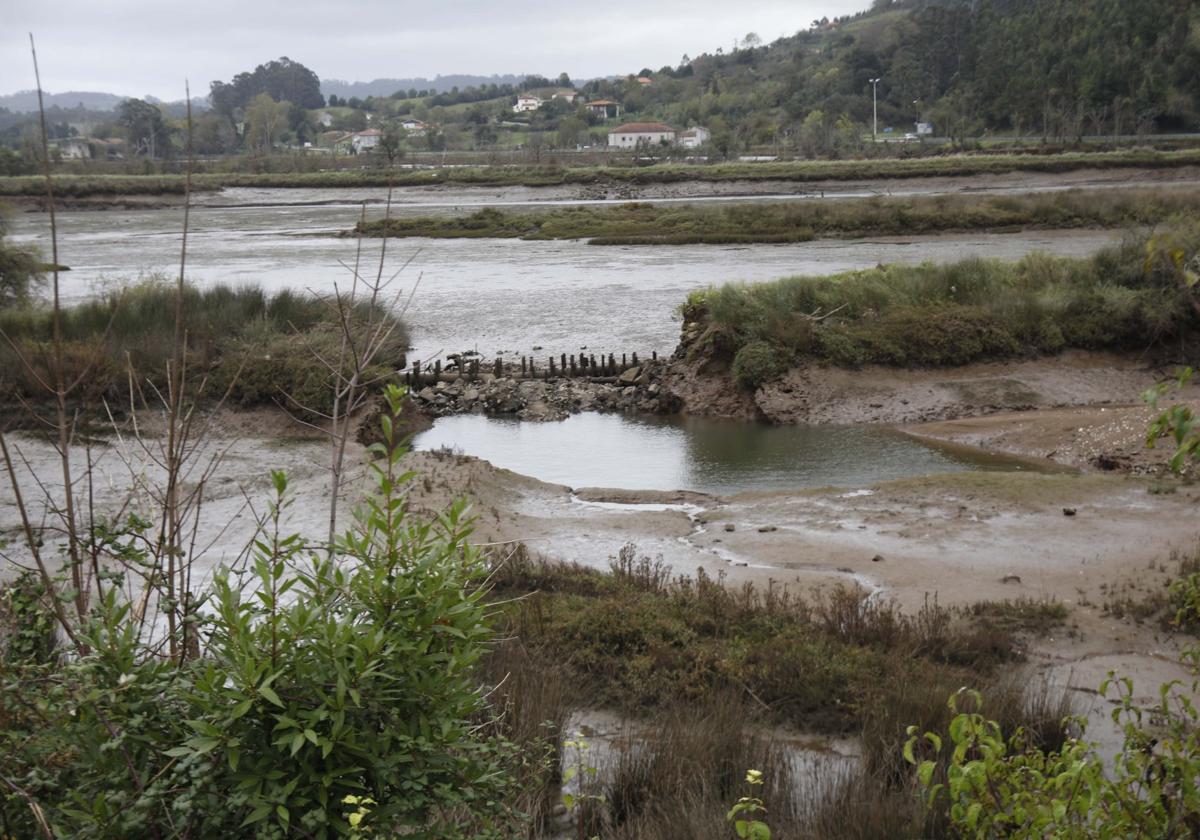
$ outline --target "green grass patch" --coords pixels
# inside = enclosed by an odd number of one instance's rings
[[[814,160],[755,163],[686,164],[664,163],[651,166],[610,165],[602,166],[491,166],[409,170],[370,169],[347,171],[233,173],[199,172],[193,178],[193,189],[210,190],[230,186],[277,187],[329,187],[448,184],[492,186],[533,186],[594,183],[607,181],[640,184],[694,181],[787,181],[802,182],[908,178],[937,176],[958,177],[1023,171],[1056,173],[1087,169],[1162,168],[1200,165],[1200,149],[1161,151],[1142,148],[1118,151],[1046,154],[958,154],[862,160]],[[55,191],[59,196],[183,194],[185,177],[181,175],[62,175],[55,177]],[[0,177],[0,196],[44,196],[44,182],[37,176]]]
[[[685,319],[702,327],[689,352],[708,352],[734,359],[743,347],[767,345],[778,354],[782,368],[808,360],[845,367],[878,364],[901,367],[950,366],[985,360],[1054,353],[1070,348],[1097,350],[1145,349],[1179,338],[1194,330],[1196,315],[1186,267],[1200,250],[1200,224],[1181,223],[1154,235],[1131,238],[1086,260],[1033,254],[1015,262],[973,258],[945,265],[885,266],[826,277],[793,277],[759,284],[730,284],[692,294],[683,308]]]
[[[230,404],[242,407],[275,403],[327,411],[332,397],[332,373],[316,356],[336,361],[342,334],[333,302],[284,290],[270,295],[260,288],[219,286],[202,289],[185,286],[183,310],[187,341],[189,382],[207,398],[228,397]],[[174,351],[174,284],[156,279],[109,293],[101,298],[62,310],[63,365],[66,382],[80,382],[73,395],[83,406],[98,407],[103,399],[117,406],[128,405],[130,384],[148,395],[154,387],[165,391],[167,366]],[[54,382],[53,313],[45,306],[0,309],[0,330],[8,340],[0,343],[0,391],[36,403],[50,397],[43,383]],[[381,377],[401,366],[408,343],[407,330],[397,323],[369,375]],[[353,309],[352,322],[392,317],[379,310],[373,316],[364,304]]]
[[[585,206],[526,211],[486,208],[464,216],[406,216],[360,223],[353,232],[374,236],[449,238],[587,239],[593,245],[657,245],[803,242],[818,237],[933,234],[954,231],[990,231],[1035,228],[1119,227],[1154,224],[1176,216],[1200,214],[1200,195],[1180,190],[1073,190],[1016,196],[975,196],[947,195],[826,201],[807,199],[782,202],[743,202],[717,205],[632,203],[615,206]]]

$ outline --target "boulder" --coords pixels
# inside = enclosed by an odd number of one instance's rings
[[[636,366],[630,368],[622,373],[618,378],[618,382],[623,385],[632,385],[637,382],[642,370],[640,366]]]

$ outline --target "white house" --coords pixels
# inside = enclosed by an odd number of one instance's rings
[[[403,129],[410,135],[414,137],[419,137],[424,135],[427,130],[427,126],[423,121],[412,118],[406,118],[399,123]]]
[[[513,108],[513,113],[520,113],[538,110],[543,105],[543,100],[532,94],[525,93],[518,96],[517,101]]]
[[[355,154],[372,150],[378,146],[383,136],[383,132],[376,129],[369,129],[352,134],[351,145]]]
[[[317,118],[318,123],[323,127],[327,129],[331,127],[334,121],[333,115],[326,111],[320,113]]]
[[[703,127],[697,126],[688,129],[680,133],[679,138],[679,145],[684,148],[693,149],[702,146],[708,142],[711,136],[709,130]]]
[[[665,144],[672,144],[676,141],[677,132],[672,128],[664,124],[651,122],[636,122],[624,124],[613,129],[608,136],[608,146],[619,148],[635,148],[639,146],[655,146]]]
[[[89,141],[84,138],[69,138],[51,141],[51,148],[56,149],[62,159],[89,159],[93,157],[92,149]]]
[[[563,100],[572,105],[579,96],[579,94],[576,90],[567,88],[568,89],[559,89],[555,91],[551,98]]]

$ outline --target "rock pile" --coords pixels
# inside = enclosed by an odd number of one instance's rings
[[[529,379],[483,376],[476,380],[457,379],[439,382],[414,390],[413,398],[424,412],[437,416],[467,413],[481,413],[489,415],[514,415],[524,420],[545,421],[564,419],[571,414],[589,411],[658,414],[674,413],[680,408],[679,400],[658,381],[665,365],[661,362],[651,362],[624,371],[620,376],[601,380],[561,377],[550,379]]]

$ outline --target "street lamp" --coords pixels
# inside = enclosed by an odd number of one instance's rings
[[[914,131],[919,131],[919,125],[920,121],[919,112],[919,100],[913,100],[913,102],[915,113]]]
[[[874,78],[869,80],[873,88],[873,141],[877,142],[877,86],[881,79],[882,78]]]

